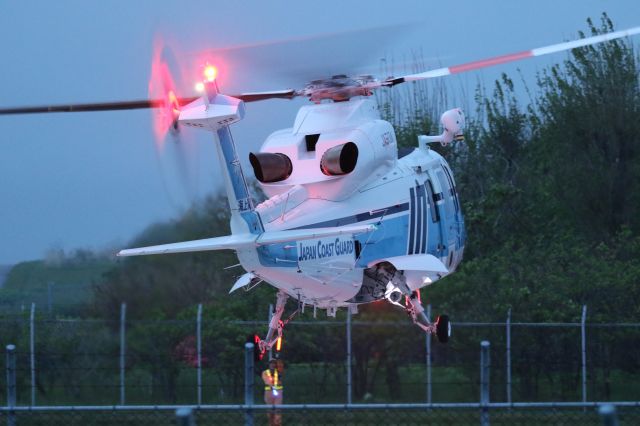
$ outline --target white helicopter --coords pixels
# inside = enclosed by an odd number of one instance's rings
[[[430,143],[448,144],[463,139],[465,116],[459,108],[446,111],[441,118],[443,133],[437,136],[419,136],[417,149],[399,159],[395,133],[391,124],[381,119],[377,106],[371,96],[374,90],[408,82],[440,77],[585,46],[640,33],[640,26],[629,29],[445,68],[380,80],[370,76],[349,77],[344,75],[313,81],[304,88],[251,93],[229,96],[219,93],[214,66],[207,66],[200,86],[202,97],[177,99],[173,91],[167,91],[164,99],[126,102],[0,109],[1,114],[152,108],[164,108],[175,126],[182,125],[214,133],[231,213],[231,235],[177,243],[122,250],[117,256],[132,256],[230,249],[235,251],[246,273],[237,280],[229,292],[242,288],[249,290],[264,280],[278,289],[276,304],[266,338],[258,341],[261,353],[270,349],[281,338],[285,323],[282,319],[288,297],[295,298],[300,312],[307,306],[326,310],[329,316],[335,316],[338,308],[345,307],[357,313],[357,305],[384,299],[407,310],[414,323],[443,342],[447,342],[451,333],[449,318],[444,314],[432,323],[426,315],[420,300],[420,289],[452,273],[462,260],[466,237],[463,216],[452,171],[443,157],[428,147]],[[249,154],[253,172],[269,199],[255,206],[228,127],[245,117],[244,103],[275,98],[291,99],[299,96],[308,97],[313,103],[300,108],[292,127],[271,133],[258,152]]]

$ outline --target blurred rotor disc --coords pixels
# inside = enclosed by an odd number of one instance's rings
[[[197,177],[196,145],[194,138],[178,126],[178,119],[180,111],[179,96],[190,92],[185,86],[182,78],[183,72],[173,53],[172,49],[159,36],[154,41],[149,83],[149,99],[159,100],[163,103],[158,107],[151,110],[156,151],[167,195],[173,204],[178,204],[178,200],[185,199],[191,202],[197,195]]]

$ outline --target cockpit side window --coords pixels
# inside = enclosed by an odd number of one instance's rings
[[[443,168],[448,179],[450,184],[451,191],[451,195],[453,198],[456,212],[459,212],[460,208],[458,196],[453,177],[449,168],[443,165]]]
[[[444,203],[446,211],[447,217],[451,217],[454,213],[454,209],[453,205],[454,203],[452,194],[452,188],[450,184],[442,170],[437,170],[436,174],[441,186],[442,190],[442,195],[444,198]]]

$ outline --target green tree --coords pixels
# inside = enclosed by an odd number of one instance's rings
[[[226,294],[235,281],[234,270],[225,269],[237,263],[236,255],[229,251],[175,254],[160,256],[146,256],[123,259],[117,267],[105,274],[103,282],[96,286],[94,301],[96,314],[111,319],[118,319],[122,301],[127,303],[127,318],[132,319],[149,319],[159,315],[168,318],[174,318],[183,310],[206,301],[220,293]],[[130,244],[136,247],[212,237],[229,234],[229,230],[227,201],[219,196],[207,198],[204,202],[194,205],[181,217],[173,222],[153,225],[146,230]]]
[[[464,261],[459,271],[433,287],[429,293],[433,303],[475,320],[503,318],[508,308],[512,308],[517,319],[529,321],[579,321],[581,305],[588,304],[590,321],[624,321],[637,317],[637,283],[639,279],[636,257],[638,238],[638,184],[640,137],[639,66],[633,47],[623,40],[574,50],[562,66],[554,66],[539,77],[539,94],[527,108],[521,107],[510,79],[505,76],[496,85],[492,98],[480,102],[479,114],[472,122],[476,127],[476,137],[453,159],[465,212],[469,238]],[[519,365],[525,397],[535,397],[539,380],[546,375],[548,381],[560,380],[559,388],[576,390],[579,371],[575,348],[576,337],[558,331],[554,333],[531,333],[514,356],[527,361]],[[604,336],[599,349],[603,374],[609,375],[608,367],[616,355],[603,349],[617,340]],[[612,31],[613,27],[607,16],[603,14],[601,27],[589,26],[593,35]]]

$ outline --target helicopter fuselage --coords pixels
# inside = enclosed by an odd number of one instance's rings
[[[266,245],[237,250],[241,264],[245,269],[302,302],[321,308],[331,308],[375,301],[385,297],[385,290],[372,275],[380,264],[390,265],[405,275],[410,290],[416,290],[437,280],[454,271],[461,260],[465,242],[464,222],[452,173],[445,159],[425,146],[416,149],[410,154],[398,160],[396,139],[392,126],[380,118],[373,100],[364,98],[342,103],[330,103],[306,106],[301,109],[293,128],[272,133],[259,152],[287,154],[293,166],[289,176],[277,182],[262,183],[262,188],[271,197],[255,208],[266,231],[332,228],[357,224],[372,224],[377,227],[373,232],[351,235],[342,235]],[[321,170],[320,162],[326,152],[347,142],[355,143],[358,147],[357,163],[351,173],[330,177]],[[430,268],[425,262],[439,261],[441,268]]]

